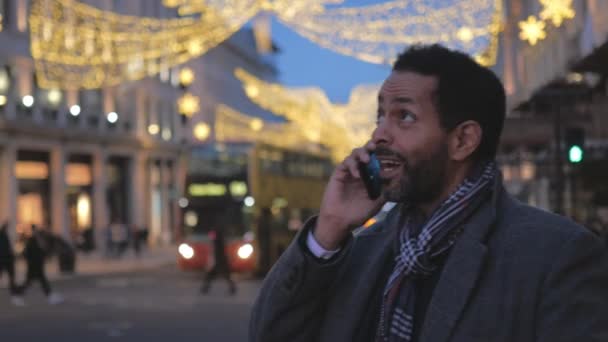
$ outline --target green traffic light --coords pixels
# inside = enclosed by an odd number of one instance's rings
[[[569,152],[569,161],[572,163],[578,163],[582,161],[583,157],[583,151],[581,147],[577,145],[574,145],[570,147]]]

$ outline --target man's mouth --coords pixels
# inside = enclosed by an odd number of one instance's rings
[[[385,157],[378,156],[378,160],[380,164],[380,177],[386,179],[390,179],[398,176],[403,168],[403,163],[400,159]]]

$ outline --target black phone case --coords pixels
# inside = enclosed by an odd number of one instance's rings
[[[359,163],[359,171],[361,175],[361,178],[366,188],[368,195],[370,199],[376,199],[380,196],[381,192],[380,165],[380,164],[374,153],[370,153],[370,163]]]

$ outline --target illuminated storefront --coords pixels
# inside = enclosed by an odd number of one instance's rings
[[[49,209],[50,203],[49,194],[50,190],[49,183],[49,174],[48,153],[22,150],[18,152],[15,167],[15,174],[17,181],[18,192],[17,199],[17,223],[16,228],[18,233],[29,233],[31,225],[35,225],[41,227],[48,227],[50,224]]]
[[[93,210],[92,197],[93,193],[92,166],[92,161],[90,156],[84,155],[71,155],[66,168],[65,176],[68,214],[69,228],[72,239],[84,250],[92,250],[95,246],[93,232]]]

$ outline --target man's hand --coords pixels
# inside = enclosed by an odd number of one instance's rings
[[[375,150],[375,145],[370,141],[364,147],[354,149],[350,155],[340,164],[335,169],[325,190],[316,227],[314,231],[314,236],[321,246],[329,250],[335,250],[344,240],[352,230],[362,225],[380,210],[385,201],[382,196],[375,200],[370,199],[360,175],[358,168],[359,163],[369,163],[369,152]]]

